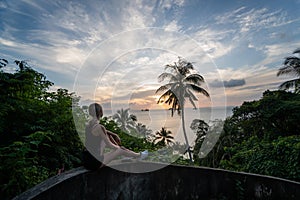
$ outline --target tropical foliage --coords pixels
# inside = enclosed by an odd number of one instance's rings
[[[300,161],[299,151],[300,143],[299,123],[300,115],[297,111],[300,110],[300,95],[294,93],[282,91],[266,91],[261,99],[256,101],[245,102],[239,107],[233,108],[233,115],[225,120],[224,126],[221,135],[213,149],[206,156],[195,161],[199,165],[211,167],[219,167],[231,170],[265,174],[299,181]],[[197,156],[197,150],[193,156]],[[195,147],[199,144],[197,141]]]
[[[191,124],[190,127],[196,134],[197,138],[196,136],[195,144],[193,150],[194,158],[194,160],[196,163],[199,158],[200,149],[204,140],[206,136],[207,131],[209,130],[209,126],[204,120],[198,119],[194,119]]]
[[[194,72],[194,68],[193,64],[179,57],[178,61],[173,64],[167,64],[165,67],[166,72],[165,72],[158,76],[159,83],[167,79],[168,83],[159,87],[156,91],[156,93],[163,92],[163,93],[158,100],[158,103],[165,103],[171,106],[171,113],[172,117],[176,109],[179,115],[181,113],[182,124],[185,141],[187,150],[189,154],[190,161],[192,162],[192,157],[185,127],[184,113],[185,99],[187,98],[194,108],[197,108],[195,103],[198,99],[194,94],[194,92],[202,94],[207,97],[209,97],[208,93],[205,89],[201,87],[201,84],[204,83],[204,79],[201,75]]]
[[[106,129],[118,134],[121,139],[121,145],[136,152],[145,151],[143,150],[147,149],[150,151],[156,151],[161,146],[156,145],[150,141],[147,140],[149,139],[142,137],[137,137],[130,134],[129,134],[121,129],[120,125],[115,122],[115,121],[110,119],[110,117],[103,117],[102,119],[101,117],[100,123],[106,127]]]
[[[8,199],[49,177],[57,174],[59,169],[68,169],[81,165],[80,159],[81,151],[83,147],[74,125],[72,113],[72,102],[74,108],[78,107],[78,97],[64,89],[59,89],[54,92],[50,92],[48,88],[54,84],[47,80],[45,76],[31,68],[25,61],[14,61],[18,68],[14,73],[5,72],[5,67],[11,63],[7,61],[0,72],[0,97],[1,101],[0,108],[0,158],[1,162],[0,173],[0,184],[1,188],[0,199]]]
[[[233,146],[224,148],[226,154],[230,155],[230,159],[222,159],[220,163],[220,167],[228,170],[250,172],[250,173],[261,174],[284,178],[300,182],[300,168],[299,164],[300,156],[300,139],[299,135],[296,136],[279,137],[273,140],[262,139],[254,136],[244,141],[240,144],[235,143]]]
[[[277,76],[281,76],[286,75],[293,76],[296,78],[282,83],[279,87],[280,89],[287,90],[292,88],[295,91],[293,92],[299,93],[300,91],[300,58],[296,56],[292,56],[285,58],[285,59],[283,63],[283,67],[278,70]],[[300,47],[293,52],[293,54],[300,54]]]
[[[205,137],[207,130],[208,132],[209,126],[204,120],[198,119],[194,119],[191,124],[190,127],[197,135],[197,137],[199,140],[203,140]]]

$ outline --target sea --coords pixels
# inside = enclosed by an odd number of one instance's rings
[[[173,116],[171,116],[171,110],[165,110],[161,109],[151,110],[147,111],[137,110],[130,110],[130,113],[135,115],[137,118],[137,122],[146,125],[147,128],[151,130],[154,135],[158,131],[163,127],[172,132],[174,137],[175,142],[177,141],[181,143],[184,141],[182,127],[181,116],[176,113],[175,111]],[[196,109],[190,108],[185,108],[185,125],[187,134],[190,141],[194,141],[196,136],[194,132],[190,128],[191,123],[195,119],[200,119],[204,121],[209,124],[216,120],[224,120],[232,115],[233,106],[229,106],[225,107],[220,107],[200,108]]]

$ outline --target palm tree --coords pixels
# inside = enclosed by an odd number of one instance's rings
[[[149,129],[146,127],[147,126],[140,123],[138,123],[135,128],[135,129],[139,136],[144,136],[142,137],[147,138],[147,136],[149,136],[152,132],[153,131]]]
[[[291,56],[284,59],[286,60],[283,63],[284,66],[280,68],[277,74],[277,76],[288,75],[296,76],[297,78],[287,81],[283,83],[279,86],[280,89],[287,90],[291,88],[294,88],[294,92],[296,93],[300,93],[300,58],[295,56]],[[293,52],[293,54],[300,54],[300,47]]]
[[[123,107],[121,110],[117,110],[117,114],[116,112],[112,117],[119,126],[120,126],[121,130],[126,131],[124,132],[129,132],[129,134],[132,130],[136,130],[135,129],[137,118],[135,115],[129,113],[129,108],[125,109],[124,111]]]
[[[163,128],[161,130],[156,132],[156,136],[154,140],[154,142],[158,140],[160,142],[164,144],[170,145],[168,144],[174,143],[173,139],[175,138],[172,136],[172,132],[167,130],[165,127],[161,127]]]
[[[182,123],[183,131],[187,148],[189,154],[190,162],[192,162],[192,157],[188,140],[185,128],[184,108],[185,104],[185,99],[187,98],[196,110],[195,100],[196,101],[199,99],[192,93],[195,92],[200,93],[207,97],[210,97],[207,91],[201,87],[201,84],[204,83],[204,78],[199,74],[195,73],[194,69],[193,64],[179,57],[177,62],[173,64],[169,64],[165,66],[165,72],[161,74],[158,78],[159,82],[163,82],[166,78],[169,82],[167,84],[163,85],[157,89],[156,93],[160,92],[164,92],[159,98],[157,103],[165,103],[171,106],[171,116],[173,116],[175,110],[177,110],[178,114],[181,114]],[[166,70],[170,70],[169,72]]]

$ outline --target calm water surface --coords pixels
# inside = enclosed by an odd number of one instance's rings
[[[161,127],[165,127],[170,130],[174,133],[178,132],[178,130],[181,126],[181,118],[176,112],[172,118],[171,115],[171,111],[167,110],[154,110],[144,111],[132,110],[131,113],[137,116],[138,122],[144,124],[148,127],[154,132],[161,129]],[[201,119],[207,122],[217,119],[225,120],[227,117],[232,115],[232,107],[226,107],[224,108],[201,108],[196,110],[189,108],[185,109],[185,125],[187,130],[194,119]]]

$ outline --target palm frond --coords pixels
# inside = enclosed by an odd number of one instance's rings
[[[133,114],[130,114],[129,116],[132,121],[136,122],[137,120],[137,116]]]
[[[168,98],[172,92],[170,89],[168,90],[159,97],[161,98],[159,98],[157,103],[163,103],[161,102],[165,100],[161,100],[163,99]]]
[[[279,89],[283,90],[287,90],[291,88],[294,88],[296,92],[298,89],[299,91],[299,87],[300,79],[292,79],[294,80],[290,80],[283,83],[279,86]]]
[[[170,135],[166,135],[165,138],[172,139],[174,139],[174,137]]]
[[[289,66],[295,69],[298,69],[299,71],[300,65],[300,58],[292,56],[293,57],[287,57],[283,63],[284,66]]]
[[[9,62],[5,59],[0,59],[0,68],[5,67],[8,63]]]
[[[299,64],[299,68],[288,65],[285,66],[279,69],[278,73],[277,71],[277,76],[288,75],[295,76],[299,76],[300,74],[300,66]]]
[[[190,91],[189,88],[186,90],[186,94],[185,97],[191,97],[193,101],[195,101],[199,99],[193,94],[194,93]]]
[[[167,84],[166,84],[162,86],[161,86],[154,92],[156,93],[167,90],[168,89],[170,89],[173,84],[174,83],[169,83]]]
[[[170,96],[168,96],[166,101],[165,102],[166,104],[171,105],[175,99],[171,94]]]
[[[175,99],[174,103],[172,104],[171,115],[172,117],[174,115],[174,111],[178,110],[177,111],[177,114],[180,115],[180,113],[181,107],[179,102],[178,99]]]
[[[190,62],[186,62],[185,66],[183,66],[190,70],[194,70],[194,67],[192,63]]]
[[[194,101],[190,95],[188,98],[190,102],[193,106],[195,108],[197,108],[194,102]]]
[[[167,78],[170,80],[176,80],[176,76],[174,74],[166,72],[163,73],[158,76],[158,81],[161,82],[165,80]]]
[[[297,48],[293,53],[293,54],[300,53],[300,48]]]
[[[176,72],[177,71],[177,67],[176,63],[173,65],[169,64],[165,65],[165,70],[170,69],[172,69],[170,70]]]
[[[154,137],[156,138],[152,141],[155,142],[158,140],[161,140],[161,137]]]
[[[191,74],[186,77],[184,79],[185,82],[191,83],[199,85],[204,82],[204,79],[201,75],[197,74]]]
[[[209,97],[209,93],[203,88],[193,84],[187,84],[189,88],[190,87],[191,87],[193,91],[198,92],[196,93],[200,93],[207,97]]]
[[[177,110],[179,114],[180,112],[180,104],[178,99],[174,92],[170,90],[167,91],[162,95],[161,96],[159,99],[157,103],[164,103],[166,104],[171,105],[171,116],[175,115],[174,114],[174,110]]]
[[[283,66],[285,67],[281,67],[277,73],[277,76],[285,75],[286,74],[290,74],[294,69],[290,66]]]
[[[300,58],[295,56],[288,56],[290,57],[286,57],[283,63],[285,65],[291,62],[295,62],[296,63],[300,61]]]

